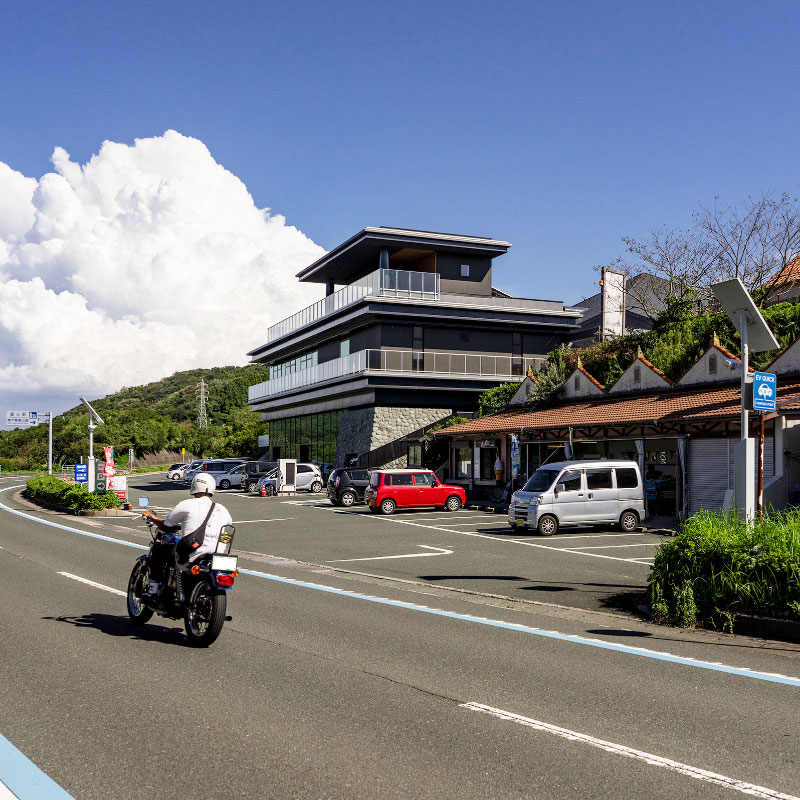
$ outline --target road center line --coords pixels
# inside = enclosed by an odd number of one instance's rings
[[[457,613],[406,602],[368,595],[325,585],[313,583],[252,570],[240,569],[240,573],[263,579],[365,601],[459,620],[582,645],[703,669],[731,674],[747,678],[788,685],[800,688],[800,678],[773,673],[756,671],[743,667],[734,667],[715,662],[709,662],[659,651],[571,634],[566,634],[498,620]],[[10,513],[47,526],[84,536],[147,551],[146,546],[93,533],[35,517],[0,504],[0,508]],[[463,534],[489,538],[478,534]]]
[[[126,592],[90,580],[67,572],[58,572],[58,574],[93,587],[98,588],[116,595],[125,597],[127,596]]]
[[[592,736],[477,703],[459,703],[459,707],[487,714],[528,727],[549,733],[562,738],[587,744],[605,751],[644,762],[648,764],[679,773],[694,779],[736,790],[749,795],[772,800],[800,800],[797,796],[786,794],[764,787],[748,783],[716,773],[622,745],[596,738]]]

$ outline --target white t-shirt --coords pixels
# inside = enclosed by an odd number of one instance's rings
[[[183,537],[197,530],[203,523],[213,502],[210,497],[205,496],[197,498],[192,497],[177,504],[164,519],[165,526],[174,527],[180,525],[181,530],[179,536]],[[201,554],[215,552],[222,526],[233,523],[227,508],[217,503],[206,527],[203,544],[192,553],[189,560],[194,562]]]

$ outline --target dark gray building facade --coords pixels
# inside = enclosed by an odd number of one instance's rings
[[[325,298],[270,327],[266,342],[248,353],[252,360],[270,364],[270,380],[249,388],[249,405],[270,423],[271,457],[294,457],[338,466],[361,459],[422,428],[458,412],[473,412],[480,392],[507,381],[521,380],[530,364],[535,368],[550,351],[573,336],[582,313],[560,302],[510,297],[492,287],[493,260],[508,251],[510,243],[486,238],[390,228],[365,228],[296,275],[300,280],[325,284]],[[392,458],[392,466],[405,465],[405,456]]]

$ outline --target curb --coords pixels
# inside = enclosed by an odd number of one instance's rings
[[[126,517],[137,516],[136,512],[129,512],[121,509],[79,510],[49,503],[45,501],[25,496],[20,491],[19,496],[30,504],[61,513],[74,516],[111,517]]]

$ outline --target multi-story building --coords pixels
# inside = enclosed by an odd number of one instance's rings
[[[510,243],[486,238],[381,227],[364,229],[297,274],[299,280],[325,284],[325,298],[269,327],[265,343],[250,352],[252,360],[270,364],[270,380],[249,388],[249,405],[270,423],[270,455],[342,465],[358,458],[375,466],[375,452],[426,426],[458,412],[473,412],[479,393],[504,382],[519,380],[554,348],[571,338],[582,312],[557,301],[515,298],[492,288],[492,260],[508,251]],[[395,449],[388,460],[404,464]]]

